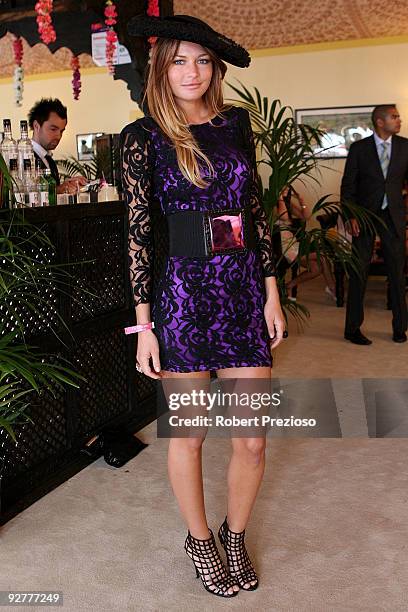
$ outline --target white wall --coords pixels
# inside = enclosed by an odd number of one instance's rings
[[[71,74],[67,72],[58,73],[54,77],[51,73],[48,78],[28,77],[25,83],[24,90],[23,106],[19,108],[15,106],[13,97],[14,93],[12,83],[5,79],[0,80],[0,119],[11,118],[15,138],[19,133],[19,120],[27,117],[28,112],[32,105],[42,97],[58,97],[68,107],[68,124],[62,139],[54,154],[58,158],[76,154],[76,134],[97,132],[114,133],[119,132],[125,124],[134,119],[136,115],[141,115],[137,105],[131,99],[125,81],[116,81],[103,70],[95,68],[82,71],[82,89],[79,100],[75,101],[72,95]]]
[[[237,78],[247,85],[256,86],[262,94],[271,98],[279,98],[283,104],[298,108],[307,108],[364,105],[372,105],[393,102],[397,104],[403,120],[401,134],[408,137],[408,72],[405,68],[408,62],[408,43],[335,49],[309,52],[254,57],[251,67],[247,71],[232,67],[228,72],[227,80]],[[337,199],[345,160],[324,160],[320,163],[321,177],[321,188],[315,188],[312,183],[307,199],[315,201],[319,195],[330,193],[334,195],[333,199]],[[327,170],[321,166],[329,166],[331,170]]]
[[[408,136],[408,72],[404,69],[408,64],[408,43],[399,43],[309,51],[293,48],[291,52],[279,50],[268,54],[267,50],[254,51],[250,69],[229,68],[225,81],[234,82],[236,77],[246,85],[258,87],[262,95],[281,99],[282,103],[297,108],[306,108],[357,105],[369,105],[392,101],[397,102],[403,121],[401,135]],[[113,80],[103,69],[88,69],[83,72],[81,96],[79,102],[72,99],[70,73],[58,73],[47,78],[28,77],[25,84],[24,105],[20,110],[14,105],[11,79],[0,79],[0,119],[11,117],[16,133],[19,120],[25,117],[32,104],[42,96],[57,96],[68,106],[69,120],[66,132],[56,152],[59,158],[76,153],[75,134],[91,132],[119,132],[123,126],[140,114],[136,104],[131,101],[125,82]],[[321,188],[312,188],[306,197],[309,202],[315,201],[320,194],[330,193],[337,197],[344,164],[342,160],[325,160],[324,165],[330,165],[331,170],[322,169]],[[226,87],[226,95],[230,95],[231,90]]]

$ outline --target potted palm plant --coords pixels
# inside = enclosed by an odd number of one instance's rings
[[[103,149],[92,155],[93,156],[89,161],[80,161],[73,156],[59,160],[57,162],[61,170],[61,174],[64,179],[67,178],[78,175],[83,176],[89,180],[93,180],[109,176],[111,169],[111,160],[109,151]],[[112,164],[115,166],[119,157],[118,151],[114,147],[112,152],[113,156]]]
[[[259,163],[266,165],[269,171],[267,186],[264,188],[260,180],[260,189],[263,194],[263,205],[269,221],[273,235],[287,229],[284,224],[278,222],[278,199],[283,190],[297,181],[305,182],[306,178],[319,184],[319,160],[315,152],[316,142],[320,145],[324,131],[308,125],[296,123],[293,110],[290,106],[283,106],[279,100],[270,101],[254,87],[252,91],[239,82],[240,87],[227,83],[240,98],[232,100],[248,110],[253,128],[255,140],[262,157]],[[293,241],[299,243],[299,252],[297,258],[291,265],[295,265],[305,256],[308,263],[311,253],[315,253],[320,266],[324,261],[340,263],[346,271],[351,268],[359,272],[359,260],[350,242],[338,234],[318,227],[307,229],[304,220],[293,234]],[[319,199],[312,208],[312,215],[338,215],[345,221],[352,216],[364,227],[373,227],[373,213],[351,203],[328,202],[329,194]],[[281,254],[277,260],[278,274],[278,282],[285,314],[290,312],[300,324],[310,314],[305,306],[299,303],[288,300],[285,288],[285,276],[287,269],[279,276],[280,264],[285,254]]]
[[[15,440],[15,426],[19,423],[30,420],[28,409],[35,396],[46,390],[52,393],[59,386],[68,384],[78,388],[78,381],[84,378],[72,370],[68,363],[60,357],[42,352],[26,343],[26,321],[33,316],[58,336],[58,325],[50,324],[50,320],[58,321],[59,326],[64,326],[64,322],[47,296],[51,294],[50,287],[58,287],[62,292],[70,276],[69,271],[57,265],[38,260],[38,252],[54,248],[49,239],[41,230],[26,221],[23,210],[2,210],[0,214],[0,351],[0,426]],[[0,171],[8,191],[12,193],[12,179],[0,154]]]

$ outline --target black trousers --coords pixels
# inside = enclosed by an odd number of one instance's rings
[[[394,333],[404,333],[407,329],[407,307],[405,295],[405,231],[402,236],[398,236],[388,209],[378,211],[378,216],[385,222],[387,229],[377,222],[376,230],[380,238],[390,286],[391,307],[393,316],[392,325]],[[360,231],[360,235],[352,239],[353,245],[360,259],[362,269],[360,278],[352,269],[350,273],[345,328],[345,334],[352,334],[362,325],[364,318],[364,299],[370,262],[372,256],[375,234]]]

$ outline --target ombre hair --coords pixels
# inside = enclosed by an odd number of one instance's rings
[[[181,41],[169,39],[158,38],[151,51],[151,58],[147,76],[146,90],[144,95],[143,102],[147,99],[148,108],[151,116],[174,145],[180,170],[184,177],[199,188],[205,188],[208,184],[202,177],[200,172],[199,159],[207,165],[210,175],[213,176],[214,172],[213,166],[207,156],[200,149],[188,125],[186,115],[177,103],[172,92],[168,76],[168,70],[177,53]],[[209,87],[203,96],[204,102],[210,111],[211,116],[220,116],[230,106],[223,104],[222,81],[227,69],[226,64],[209,48],[203,47],[210,57],[213,67],[213,72]]]

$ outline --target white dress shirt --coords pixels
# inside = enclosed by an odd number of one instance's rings
[[[34,152],[39,156],[45,165],[46,167],[50,169],[48,161],[44,156],[48,155],[52,156],[52,152],[48,151],[43,147],[39,143],[32,139],[33,140],[31,140]]]

